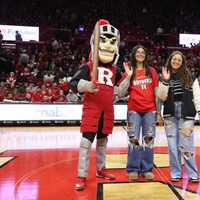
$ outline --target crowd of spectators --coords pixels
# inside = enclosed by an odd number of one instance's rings
[[[136,0],[126,0],[120,1],[104,0],[100,1],[96,0],[90,1],[84,1],[72,0],[74,1],[65,0],[49,1],[49,2],[37,0],[33,1],[17,0],[19,1],[6,0],[2,0],[0,10],[0,23],[7,24],[18,24],[44,27],[49,25],[57,28],[74,29],[81,25],[87,29],[92,28],[94,24],[99,17],[110,19],[114,25],[120,28],[121,31],[124,26],[138,27],[145,28],[145,31],[154,32],[159,28],[164,32],[188,32],[193,33],[198,32],[200,27],[199,14],[200,5],[198,0],[189,1],[185,0],[178,0],[174,1],[164,0],[161,2],[157,0],[150,1],[146,0],[134,1]]]
[[[79,66],[87,61],[90,49],[89,42],[89,38],[96,20],[102,17],[108,19],[119,28],[121,34],[120,51],[120,58],[118,67],[122,67],[122,62],[129,58],[129,53],[133,46],[139,43],[147,47],[149,55],[149,65],[154,66],[159,73],[166,60],[166,58],[171,51],[176,48],[181,49],[186,56],[188,66],[191,70],[194,77],[197,72],[200,68],[200,46],[196,45],[191,48],[185,48],[178,45],[177,37],[177,33],[198,33],[200,27],[199,14],[199,7],[196,1],[187,2],[179,0],[171,4],[166,0],[161,3],[157,0],[152,2],[144,0],[138,2],[126,0],[118,2],[108,1],[83,1],[79,2],[75,0],[72,2],[59,0],[56,2],[46,4],[44,1],[30,1],[18,0],[20,1],[2,0],[0,11],[0,24],[25,25],[40,26],[42,42],[38,43],[30,43],[20,42],[12,46],[7,46],[2,42],[0,49],[0,63],[1,67],[0,76],[0,102],[7,101],[23,101],[35,103],[59,103],[74,102],[78,103],[82,101],[82,95],[78,94],[73,94],[69,88],[69,81],[72,75],[78,70]]]

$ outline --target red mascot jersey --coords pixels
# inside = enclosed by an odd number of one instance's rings
[[[114,108],[113,104],[114,100],[114,87],[115,81],[116,67],[112,66],[99,66],[97,72],[98,70],[97,77],[97,83],[99,90],[97,93],[85,93],[85,96],[83,106],[82,121],[81,128],[81,132],[92,132],[96,133],[98,129],[98,125],[101,114],[104,113],[103,120],[103,128],[102,132],[105,134],[111,134],[112,132],[114,121]]]

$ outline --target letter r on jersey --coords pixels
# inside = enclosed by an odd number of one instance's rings
[[[109,86],[113,86],[112,80],[113,74],[114,73],[110,70],[106,68],[100,67],[98,69],[98,81],[100,84],[104,84]]]

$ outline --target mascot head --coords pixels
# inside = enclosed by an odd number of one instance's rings
[[[99,45],[98,50],[99,48],[98,54],[99,60],[100,62],[105,64],[110,63],[114,65],[117,63],[119,56],[119,49],[120,35],[119,31],[106,20],[105,19],[101,19],[97,22],[99,22]],[[90,42],[92,53],[93,56],[94,46],[94,31],[91,37]],[[93,62],[93,57],[92,60]]]

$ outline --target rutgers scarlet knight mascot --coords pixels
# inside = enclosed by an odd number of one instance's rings
[[[88,173],[91,146],[96,135],[97,140],[96,147],[96,176],[100,178],[111,180],[115,178],[105,170],[105,160],[107,143],[108,139],[107,136],[112,133],[114,118],[114,109],[113,105],[114,97],[114,86],[120,78],[120,71],[115,66],[119,56],[119,52],[118,54],[120,36],[119,31],[106,20],[101,18],[96,25],[90,41],[91,47],[91,51],[88,63],[80,66],[79,70],[73,77],[70,82],[70,86],[73,91],[76,92],[84,93],[83,111],[82,116],[81,130],[82,136],[80,144],[78,167],[78,177],[75,186],[75,190],[83,190],[86,186],[86,180]]]

